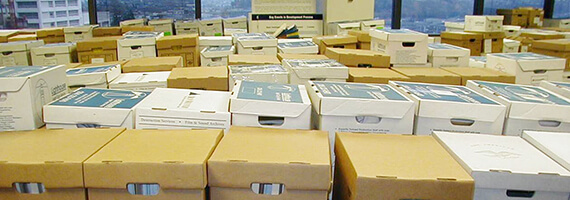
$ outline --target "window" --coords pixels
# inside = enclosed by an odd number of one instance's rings
[[[67,0],[68,6],[78,6],[78,0]]]
[[[28,13],[18,13],[18,16],[21,17],[28,19],[38,19],[39,17],[38,13],[36,12],[30,12]]]
[[[27,28],[32,28],[39,29],[40,28],[38,23],[29,23],[28,25],[27,23]]]
[[[496,15],[496,10],[499,9],[511,9],[521,7],[526,7],[543,8],[544,6],[544,0],[485,0],[484,9],[484,14],[487,15]],[[556,0],[557,2],[562,0]]]
[[[67,17],[67,12],[65,11],[57,11],[56,14],[57,17]]]
[[[416,0],[402,0],[402,12],[401,27],[414,30],[425,33],[434,34],[439,34],[440,32],[445,30],[444,22],[449,21],[464,21],[464,16],[473,13],[474,0],[424,0],[420,1]]]
[[[20,8],[37,8],[38,6],[37,7],[37,2],[17,2],[17,7]]]
[[[195,4],[194,0],[153,0],[135,1],[113,0],[97,0],[97,16],[106,16],[105,12],[108,12],[109,20],[111,26],[118,26],[120,21],[139,18],[148,17],[152,19],[164,18],[179,19],[195,19]],[[202,0],[203,3],[212,0]]]
[[[45,8],[48,7],[53,7],[54,5],[53,6],[53,1],[42,1],[41,3],[41,7]]]
[[[55,1],[55,6],[58,7],[66,7],[67,5],[66,6],[66,1]]]
[[[55,23],[53,22],[49,22],[51,23],[43,23],[43,27],[41,28],[46,28],[55,27]]]
[[[79,11],[77,10],[69,10],[68,13],[69,16],[79,16]]]
[[[202,19],[208,19],[221,17],[222,18],[227,18],[243,16],[247,16],[251,11],[251,0],[222,0],[216,1],[206,0],[202,0]]]
[[[58,21],[57,23],[57,27],[67,27],[68,26],[68,22],[66,21]]]
[[[570,0],[556,0],[555,2],[554,9],[553,18],[570,18]]]
[[[79,20],[70,20],[69,22],[70,24],[68,25],[73,26],[79,26],[80,25]]]
[[[394,1],[390,0],[375,0],[375,19],[381,19],[385,20],[386,24],[385,27],[391,27],[392,9],[393,4],[391,3]]]

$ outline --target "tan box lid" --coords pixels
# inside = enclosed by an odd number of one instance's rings
[[[90,188],[103,188],[126,189],[126,185],[130,183],[149,183],[158,184],[163,189],[204,189],[207,185],[206,163],[223,135],[223,130],[127,130],[85,162],[85,187]]]
[[[229,65],[233,65],[254,64],[281,64],[281,63],[277,57],[273,55],[249,55],[237,54],[233,54],[228,56],[228,61]]]
[[[148,22],[149,27],[151,25],[156,25],[169,24],[173,24],[174,22],[174,20],[172,19],[159,19],[155,20],[152,20]]]
[[[356,196],[360,199],[405,199],[410,198],[447,200],[472,199],[475,186],[472,178],[450,154],[431,136],[415,136],[372,134],[338,133],[336,143],[337,167],[340,171],[339,175],[346,179],[342,188],[348,189],[338,191],[341,196],[349,190],[352,196]]]
[[[171,73],[167,80],[167,84],[168,88],[193,89],[201,89],[223,91],[228,91],[228,70],[227,66],[222,66],[218,67],[194,67],[178,68],[174,68]]]
[[[410,78],[412,82],[418,82],[431,83],[442,84],[461,85],[461,78],[460,76],[444,70],[439,68],[427,67],[398,67],[392,69]]]
[[[320,44],[321,42],[326,45],[328,46],[346,44],[357,43],[358,41],[356,36],[348,35],[331,35],[327,36],[320,36],[313,38],[313,40],[316,44]]]
[[[554,40],[543,40],[535,41],[532,46],[533,48],[550,50],[555,51],[570,51],[570,39],[556,39]]]
[[[59,27],[61,28],[46,28],[37,30],[37,32],[36,33],[38,38],[51,37],[59,36],[63,37],[64,36],[64,32],[63,28]]]
[[[37,40],[37,35],[35,34],[25,34],[23,35],[19,35],[13,36],[9,38],[8,39],[9,42],[18,41],[30,41]]]
[[[410,78],[403,75],[390,69],[378,68],[349,68],[349,82],[370,83],[378,83],[387,84],[389,80],[396,81],[410,81]]]
[[[126,63],[123,67],[123,72],[141,72],[164,71],[170,71],[175,68],[183,68],[183,60],[181,56],[174,56],[172,57],[159,57],[141,58],[137,58],[133,59]]]
[[[382,53],[369,50],[355,49],[330,48],[329,48],[328,47],[324,54],[331,59],[334,59],[343,64],[347,66],[356,67],[366,67],[389,68],[390,66],[390,56]]]
[[[57,188],[83,188],[83,162],[118,135],[125,130],[121,129],[81,129],[53,130],[39,129],[34,131],[16,132],[5,132],[0,135],[0,169],[0,188],[4,189],[9,188],[13,188],[13,183],[42,183],[47,190]]]
[[[5,43],[8,42],[8,38],[9,38],[18,34],[18,31],[14,30],[14,31],[9,30],[11,31],[0,31],[0,41],[1,43]]]
[[[350,35],[356,36],[358,41],[359,42],[363,42],[367,43],[371,42],[371,36],[370,36],[368,31],[363,31],[349,30],[348,33]]]
[[[483,39],[489,39],[502,38],[506,37],[505,32],[478,32],[472,31],[471,33],[481,34],[483,37]]]
[[[252,183],[275,183],[284,184],[286,190],[329,190],[331,182],[331,164],[329,149],[328,133],[323,131],[273,129],[238,127],[233,126],[225,136],[208,162],[209,187],[219,187],[249,189]]]
[[[215,78],[227,78],[228,76],[228,70],[226,66],[221,66],[219,67],[201,67],[181,68],[177,68],[173,69],[171,74],[168,79],[192,79]]]
[[[476,80],[487,81],[507,83],[515,83],[516,77],[507,73],[488,68],[481,68],[459,67],[442,67],[441,69],[445,70],[458,75],[462,77],[462,85],[466,85],[467,80]]]
[[[281,61],[285,59],[305,60],[318,59],[330,59],[324,55],[319,55],[301,54],[292,54],[278,53],[277,58]]]
[[[65,64],[65,65],[67,69],[76,68],[80,67],[80,66],[84,64],[82,63],[67,63],[69,64]]]
[[[483,40],[483,35],[481,34],[465,32],[441,32],[441,38],[444,39],[463,40],[472,40],[470,39],[479,40]]]
[[[166,36],[162,37],[157,40],[157,49],[170,49],[178,47],[182,48],[185,47],[191,47],[198,46],[198,34],[184,34],[186,35],[182,35]]]
[[[527,37],[531,38],[535,40],[539,40],[554,39],[564,39],[565,37],[564,35],[553,32],[525,32],[521,33],[520,37]]]
[[[93,30],[93,35],[94,37],[107,36],[122,36],[121,27],[98,27]]]
[[[121,30],[122,34],[126,33],[130,31],[148,32],[153,32],[155,31],[155,27],[153,26],[124,26],[120,28],[122,29]]]
[[[99,49],[102,50],[116,50],[117,48],[117,40],[123,38],[120,36],[113,36],[109,37],[98,37],[85,40],[84,40],[77,42],[77,51],[81,52],[86,51],[90,51]]]

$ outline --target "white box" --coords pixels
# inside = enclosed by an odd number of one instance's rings
[[[466,15],[465,18],[465,31],[469,31],[490,32],[503,32],[503,24],[504,16],[500,15]]]
[[[239,33],[247,33],[248,31],[248,29],[242,29],[228,28],[224,28],[224,36],[231,36],[232,34]]]
[[[416,118],[414,130],[414,135],[430,135],[434,131],[445,131],[465,133],[486,134],[492,134],[499,135],[502,133],[505,116],[507,110],[505,106],[470,89],[464,86],[446,85],[422,83],[400,82],[396,82],[390,81],[389,84],[399,90],[416,103]]]
[[[224,29],[247,29],[247,17],[245,16],[240,16],[242,17],[237,17],[225,19],[223,19],[223,25]]]
[[[305,0],[291,1],[269,0],[252,0],[251,3],[252,7],[251,8],[252,13],[259,14],[304,14],[317,13],[317,0]]]
[[[545,18],[544,21],[544,26],[547,27],[555,27],[559,28],[570,29],[570,19],[549,19]]]
[[[78,68],[74,68],[66,70],[67,77],[67,81],[68,87],[79,87],[96,88],[100,88],[109,89],[109,83],[118,77],[121,73],[121,64],[114,64],[112,65],[105,65],[92,67]]]
[[[528,131],[524,131],[522,137],[527,141],[547,155],[568,170],[570,170],[570,151],[568,151],[568,145],[570,142],[570,132],[542,132]]]
[[[99,26],[97,25],[88,25],[84,26],[72,27],[67,27],[63,28],[64,30],[64,34],[65,42],[68,43],[74,43],[79,41],[86,40],[93,38],[93,29]]]
[[[85,128],[118,127],[134,129],[134,108],[146,97],[151,93],[144,92],[138,92],[123,90],[95,89],[87,88],[80,88],[63,97],[44,106],[44,120],[48,129],[62,129]]]
[[[34,41],[21,41],[4,43],[0,43],[0,66],[30,66],[32,63],[30,50],[33,48],[39,47],[44,45],[43,40],[38,40]]]
[[[164,88],[157,88],[135,108],[135,115],[136,129],[223,129],[227,132],[230,128],[231,116],[228,110],[230,94],[229,92],[177,89]]]
[[[314,54],[314,55],[318,54],[319,50],[319,46],[313,42],[309,40],[297,39],[279,39],[278,42],[278,49],[279,53],[292,54]]]
[[[232,36],[232,40],[234,44],[238,44],[237,43],[238,38],[255,37],[261,37],[269,35],[271,35],[272,34],[260,33],[249,33],[245,32],[247,33],[235,33],[230,36]]]
[[[211,19],[207,20],[200,20],[199,22],[200,26],[199,28],[200,32],[200,36],[223,36],[223,30],[222,19]]]
[[[369,20],[374,19],[375,0],[348,1],[336,0],[322,0],[323,6],[324,21],[327,23],[345,21],[356,21]]]
[[[371,50],[381,52],[390,55],[391,64],[423,64],[427,63],[428,41],[428,35],[426,34],[406,29],[392,30],[393,29],[385,30],[380,30],[377,29],[369,31],[372,38],[371,43]]]
[[[368,31],[371,29],[379,29],[377,28],[383,29],[385,25],[385,20],[372,20],[368,21],[364,21],[360,22],[360,29],[363,31]]]
[[[428,44],[428,60],[432,65],[434,67],[469,67],[470,51],[471,50],[464,48],[448,44],[437,43]]]
[[[542,80],[557,81],[562,81],[562,77],[565,67],[566,59],[532,53],[499,53],[497,54],[491,54],[487,55],[487,62],[486,67],[511,74],[516,76],[515,84],[538,85]]]
[[[176,22],[175,23],[175,27],[176,35],[193,34],[199,34],[199,26],[200,26],[198,21],[178,21]]]
[[[512,38],[520,36],[521,32],[521,27],[519,26],[508,25],[504,25],[503,27],[505,34],[506,37],[511,38]]]
[[[200,51],[204,50],[205,48],[215,46],[213,47],[226,46],[233,46],[233,41],[231,36],[221,36],[223,37],[215,36],[201,36],[200,35],[199,40]]]
[[[463,22],[445,22],[444,25],[446,27],[446,31],[449,32],[463,32],[465,29],[465,23]]]
[[[167,80],[170,75],[171,71],[163,71],[159,72],[155,72],[133,73],[126,73],[122,74],[110,83],[109,86],[110,89],[126,90],[137,91],[152,92],[156,88],[167,88]]]
[[[471,56],[469,62],[469,67],[484,68],[486,67],[487,57],[485,56]]]
[[[352,30],[356,31],[360,31],[361,30],[360,25],[361,27],[360,22],[349,22],[345,23],[333,23],[331,24],[333,29],[335,29],[328,33],[330,35],[348,35],[348,31]]]
[[[66,94],[67,88],[65,74],[66,67],[62,65],[58,66],[40,67],[35,66],[25,67],[0,67],[0,109],[0,131],[34,130],[44,125],[42,117],[42,107],[46,104]]]
[[[505,126],[503,132],[504,135],[509,135],[520,136],[524,130],[549,131],[565,131],[570,130],[570,100],[547,90],[534,86],[520,85],[468,80],[466,86],[484,95],[497,101],[507,107],[507,118],[505,122]]]
[[[542,82],[538,85],[541,87],[548,90],[556,93],[566,98],[570,99],[570,83],[560,82],[540,81]]]
[[[323,14],[250,14],[249,23],[249,33],[263,33],[274,34],[284,23],[286,27],[291,27],[289,26],[295,25],[299,31],[299,36],[302,38],[310,38],[315,36],[319,36],[323,34]]]
[[[210,46],[201,51],[201,66],[203,67],[218,66],[227,66],[228,64],[228,56],[235,53],[235,48],[232,46]]]
[[[159,19],[157,20],[152,20],[148,22],[148,26],[150,26],[154,27],[156,32],[161,32],[165,33],[168,32],[172,34],[172,35],[174,34],[174,30],[173,26],[174,20],[172,19]]]
[[[232,114],[232,125],[237,126],[244,126],[287,129],[303,129],[307,130],[311,129],[311,103],[304,85],[294,85],[270,83],[242,81],[237,80],[230,99],[230,111]]]
[[[38,66],[59,65],[73,63],[76,59],[77,56],[76,45],[75,43],[55,43],[51,44],[47,44],[43,46],[37,47],[32,48],[31,50],[32,64]]]
[[[237,50],[238,54],[251,55],[270,55],[277,56],[277,40],[275,37],[265,34],[264,36],[250,37],[243,37],[237,38]]]
[[[521,42],[519,41],[507,39],[503,39],[503,53],[518,53],[521,45]]]
[[[330,59],[324,60],[294,60],[284,59],[282,62],[284,67],[289,71],[289,83],[292,84],[303,85],[307,85],[309,81],[324,81],[345,82],[348,77],[348,67],[340,63],[335,60]]]
[[[163,33],[153,32],[126,32],[122,39],[117,40],[118,60],[122,61],[129,60],[136,58],[157,57],[156,42],[157,39],[163,36]]]
[[[570,173],[547,156],[519,137],[466,134],[438,132],[433,135],[463,167],[466,171],[472,175],[475,181],[475,191],[474,200],[512,200],[516,199],[549,200],[567,200],[570,194]]]
[[[231,90],[237,80],[246,81],[262,82],[284,84],[288,84],[289,80],[289,72],[284,68],[280,65],[229,65],[229,85]]]

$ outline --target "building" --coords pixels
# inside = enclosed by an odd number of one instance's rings
[[[81,0],[15,0],[15,8],[17,17],[27,19],[27,28],[43,28],[56,27],[79,26],[84,24],[82,17]]]

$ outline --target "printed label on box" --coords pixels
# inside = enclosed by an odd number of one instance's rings
[[[144,52],[142,51],[131,51],[130,56],[131,60],[133,58],[143,58],[144,56]]]
[[[112,65],[108,66],[95,67],[87,68],[78,68],[67,70],[66,74],[69,75],[78,75],[82,74],[99,73],[106,72],[115,67],[116,67],[115,65]]]
[[[42,64],[47,65],[56,65],[58,64],[57,59],[58,58],[45,58],[44,61],[44,63]]]
[[[498,105],[499,104],[462,86],[440,85],[407,83],[398,82],[398,84],[411,93],[419,98],[426,100],[446,101],[451,102],[456,102],[477,104]]]
[[[372,84],[352,84],[329,82],[314,82],[315,85],[324,97],[341,97],[348,98],[369,99],[388,100],[407,101],[407,99],[389,87],[384,85]]]
[[[272,101],[293,103],[303,103],[300,91],[298,85],[278,84],[255,82],[243,81],[240,86],[238,95],[237,99],[246,99],[255,100]]]
[[[488,82],[481,82],[477,81],[477,83],[487,88],[493,92],[498,94],[510,101],[514,101],[534,103],[548,104],[563,105],[570,105],[570,102],[566,101],[566,100],[554,95],[547,91],[537,87],[526,86],[522,85],[515,85],[503,84]]]
[[[11,66],[16,65],[15,58],[13,57],[6,57],[2,58],[2,65],[7,66]]]
[[[24,66],[20,67],[0,67],[0,78],[13,77],[27,77],[35,74],[49,69],[55,67],[53,66],[47,66],[43,67],[33,66]]]
[[[75,91],[72,93],[50,104],[50,105],[63,106],[86,107],[113,108],[131,109],[151,93],[145,92],[126,91],[120,90],[89,89],[84,88]]]
[[[105,62],[105,58],[92,58],[91,61],[91,63],[96,64],[100,63],[104,63]]]
[[[492,53],[492,39],[487,39],[485,40],[484,41],[484,53]]]

